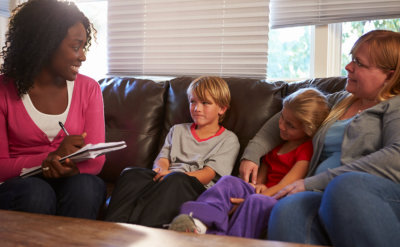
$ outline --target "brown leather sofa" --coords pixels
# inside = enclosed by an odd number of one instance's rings
[[[106,141],[117,141],[124,140],[127,144],[127,148],[107,154],[104,167],[100,175],[108,184],[110,190],[124,168],[130,166],[144,167],[151,168],[154,160],[158,153],[171,126],[178,123],[191,122],[186,91],[187,87],[194,78],[186,77],[179,77],[168,81],[158,82],[150,80],[127,77],[109,77],[100,81],[104,102],[106,130]],[[343,90],[347,79],[339,76],[331,78],[320,78],[288,83],[283,81],[269,82],[263,80],[234,78],[225,78],[231,91],[232,98],[230,107],[223,122],[224,127],[236,133],[241,146],[237,161],[232,174],[237,176],[239,167],[239,160],[244,149],[249,141],[267,120],[281,109],[282,98],[300,88],[305,87],[315,87],[327,93]]]

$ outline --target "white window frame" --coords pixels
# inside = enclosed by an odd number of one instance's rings
[[[315,26],[314,31],[314,36],[312,40],[312,44],[309,46],[313,48],[311,51],[311,57],[310,61],[311,65],[311,71],[310,76],[315,77],[323,77],[340,76],[341,66],[341,50],[342,38],[341,40],[342,32],[342,23],[334,23],[336,24],[319,25]]]

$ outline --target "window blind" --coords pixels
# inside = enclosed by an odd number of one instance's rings
[[[109,0],[108,19],[108,75],[133,75],[176,76],[187,75],[191,76],[206,75],[266,78],[269,13],[269,0],[263,0],[153,0]]]
[[[10,13],[9,0],[0,0],[0,16],[7,17],[9,17]]]
[[[271,28],[279,28],[293,26],[318,25],[341,22],[363,20],[386,19],[400,17],[400,0],[271,0],[270,10],[271,14]]]

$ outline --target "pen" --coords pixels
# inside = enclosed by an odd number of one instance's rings
[[[62,129],[67,136],[69,136],[69,134],[67,130],[65,128],[62,122],[60,121],[59,120],[59,124]]]

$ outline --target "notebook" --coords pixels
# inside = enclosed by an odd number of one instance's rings
[[[93,144],[88,144],[83,147],[75,152],[69,155],[63,157],[58,161],[63,162],[68,158],[76,163],[81,162],[88,159],[92,159],[104,154],[110,152],[122,149],[126,147],[125,141],[118,142],[112,142]],[[20,177],[27,177],[32,176],[38,174],[42,172],[41,166],[37,166],[30,168],[24,168],[21,170]]]

